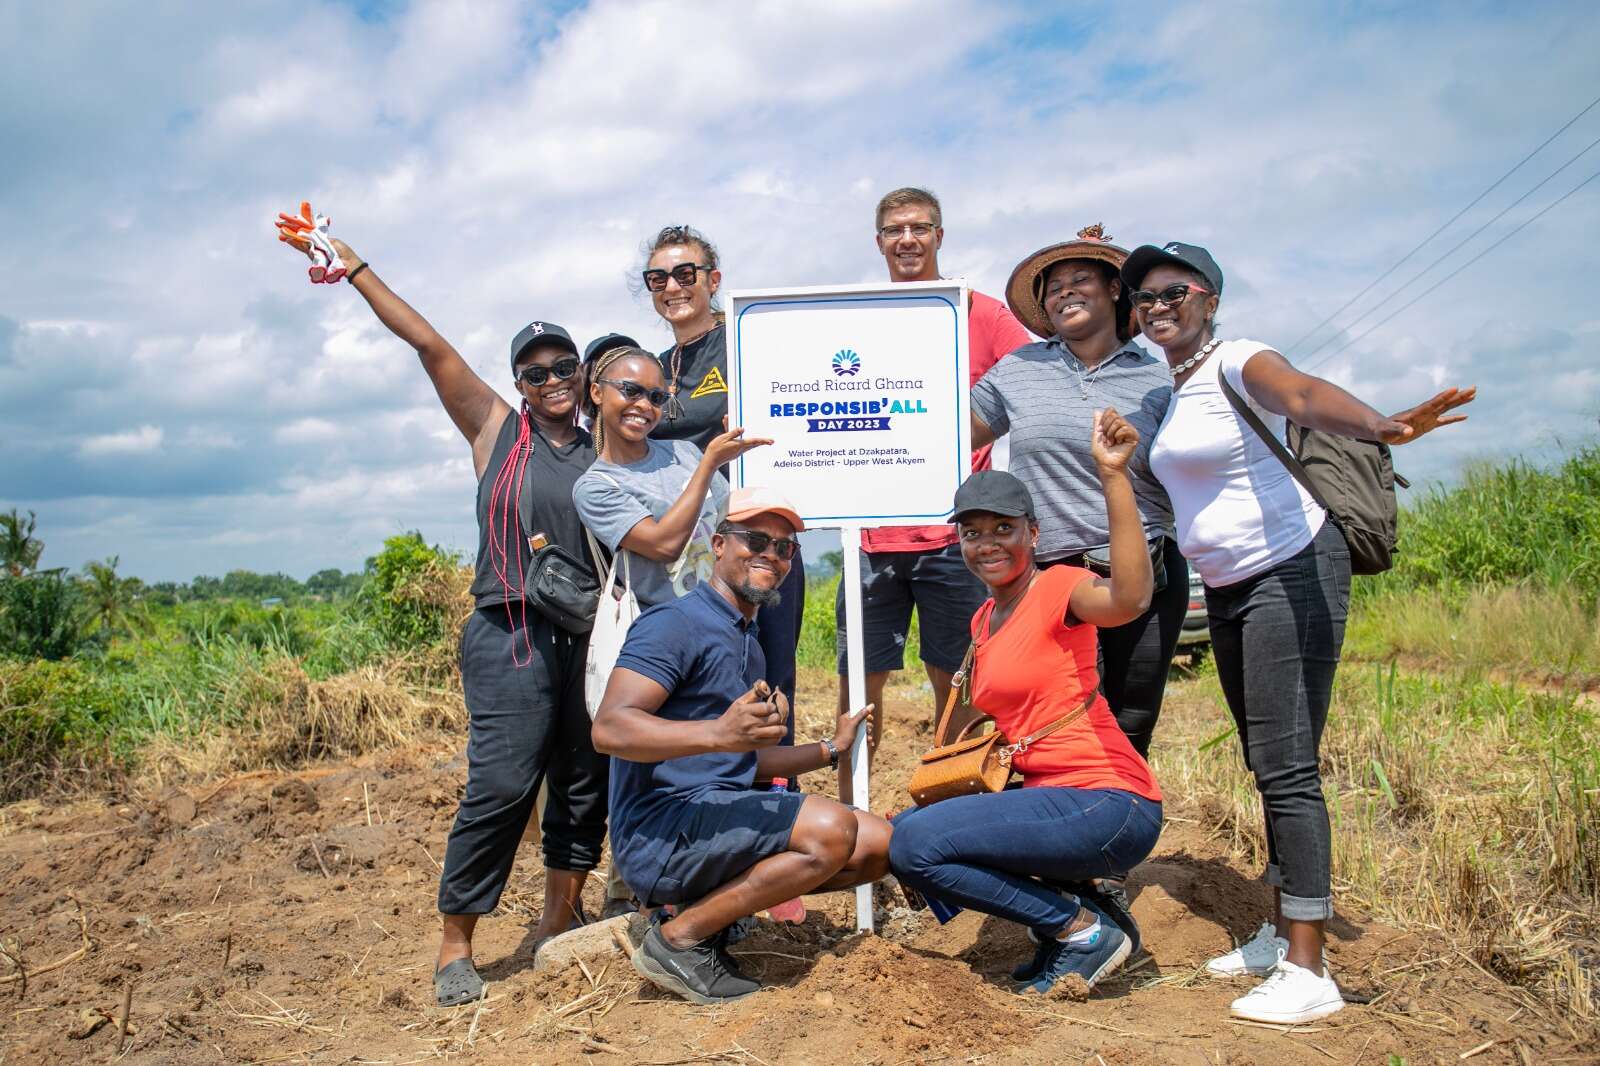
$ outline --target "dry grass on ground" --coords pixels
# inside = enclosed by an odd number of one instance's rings
[[[1333,828],[1336,895],[1341,909],[1360,909],[1398,927],[1439,933],[1475,963],[1514,985],[1531,989],[1588,1027],[1600,1022],[1600,989],[1596,985],[1600,928],[1600,756],[1594,743],[1595,706],[1578,693],[1552,694],[1483,681],[1411,673],[1376,663],[1346,662],[1322,747],[1325,784]],[[1265,861],[1260,802],[1242,760],[1213,674],[1174,687],[1157,735],[1154,763],[1165,792],[1199,813],[1203,827],[1220,835],[1243,866],[1257,869]]]

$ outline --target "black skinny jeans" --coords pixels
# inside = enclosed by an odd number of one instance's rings
[[[1139,755],[1146,758],[1161,708],[1171,662],[1174,657],[1188,603],[1188,567],[1175,542],[1168,537],[1162,550],[1166,585],[1153,594],[1151,605],[1142,615],[1125,625],[1099,630],[1099,671],[1102,691],[1116,721]],[[1082,555],[1075,555],[1043,565],[1082,565]]]
[[[1265,881],[1279,889],[1283,917],[1295,920],[1331,919],[1331,835],[1319,767],[1319,749],[1344,636],[1351,577],[1349,547],[1331,518],[1302,552],[1264,572],[1230,586],[1205,589],[1210,629],[1219,679],[1237,727],[1247,767],[1252,771],[1263,801],[1268,859]]]
[[[549,774],[548,798],[541,826],[545,866],[554,870],[589,871],[599,863],[606,830],[609,761],[593,749],[583,691],[587,638],[573,636],[528,608],[525,644],[520,607],[513,626],[512,612],[502,605],[478,609],[468,621],[460,643],[463,687],[469,715],[468,774],[464,796],[448,839],[437,904],[443,914],[486,914],[494,909],[509,878],[519,843],[534,808],[541,781]]]

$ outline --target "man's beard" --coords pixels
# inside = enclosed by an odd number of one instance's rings
[[[766,588],[760,588],[753,585],[747,582],[733,586],[733,590],[740,599],[760,607],[776,605],[781,601],[781,595],[778,587]]]

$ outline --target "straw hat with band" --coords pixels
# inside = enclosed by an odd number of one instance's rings
[[[1006,287],[1007,303],[1013,314],[1030,330],[1038,336],[1050,338],[1056,335],[1044,307],[1045,280],[1052,266],[1067,260],[1084,259],[1104,262],[1118,275],[1128,256],[1128,251],[1111,243],[1099,223],[1080,229],[1077,240],[1058,243],[1039,250],[1023,260],[1013,271]],[[1120,339],[1128,340],[1140,332],[1133,314],[1128,287],[1124,284],[1116,302],[1117,332]]]

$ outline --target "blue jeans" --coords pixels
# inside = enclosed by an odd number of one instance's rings
[[[1268,860],[1265,881],[1279,889],[1283,917],[1294,920],[1325,920],[1333,916],[1331,889],[1331,834],[1319,768],[1320,739],[1327,720],[1349,605],[1351,566],[1348,544],[1330,519],[1300,553],[1262,573],[1230,586],[1205,589],[1210,629],[1219,680],[1237,727],[1247,768],[1252,771],[1263,802]]]
[[[1038,880],[1069,881],[1122,876],[1146,858],[1156,843],[1162,823],[1161,804],[1127,792],[1044,786],[953,798],[928,807],[909,810],[895,817],[889,860],[896,877],[920,892],[937,894],[942,900],[1028,926],[1041,936],[1055,936],[1077,913],[1078,905]]]

